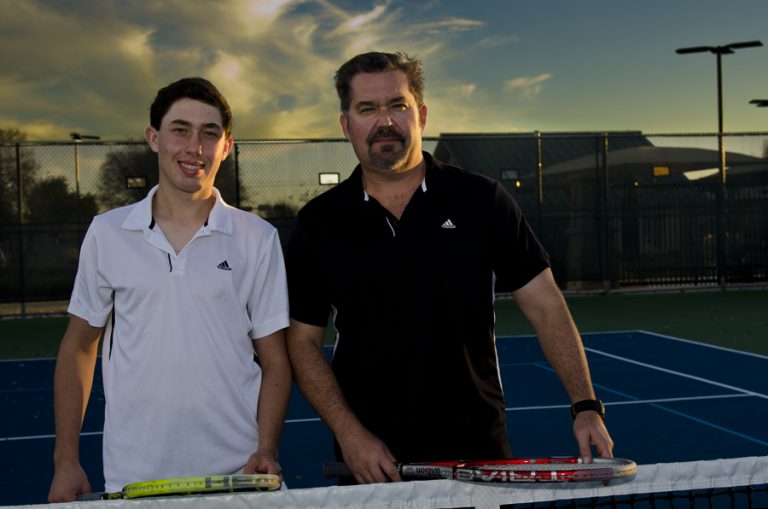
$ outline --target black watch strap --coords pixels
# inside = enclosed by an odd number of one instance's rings
[[[578,413],[585,411],[593,411],[597,412],[600,417],[604,420],[605,418],[605,408],[602,401],[593,399],[588,399],[579,401],[571,405],[571,414],[574,419]]]

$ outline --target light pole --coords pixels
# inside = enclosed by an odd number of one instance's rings
[[[722,56],[734,53],[736,49],[756,47],[762,46],[762,41],[748,41],[728,44],[721,46],[702,46],[681,48],[676,50],[676,54],[704,53],[708,52],[716,55],[717,67],[718,144],[719,156],[719,171],[720,181],[716,191],[716,201],[717,215],[715,228],[716,232],[716,262],[717,277],[719,285],[724,288],[727,278],[726,243],[726,234],[727,229],[726,218],[726,185],[727,181],[726,164],[726,154],[724,145],[723,122],[722,75]]]
[[[707,52],[715,54],[717,58],[717,94],[718,116],[718,145],[720,156],[720,165],[719,169],[721,181],[724,185],[727,182],[725,154],[723,135],[723,111],[722,88],[722,55],[732,54],[738,49],[764,46],[761,41],[748,41],[744,42],[733,43],[721,46],[702,46],[681,48],[676,50],[676,54],[702,53]]]
[[[80,169],[79,146],[80,143],[85,140],[100,140],[100,136],[92,135],[83,135],[77,132],[71,132],[70,136],[74,142],[75,174],[76,198],[75,211],[76,209],[76,215],[79,225],[80,214],[79,216],[80,202]]]

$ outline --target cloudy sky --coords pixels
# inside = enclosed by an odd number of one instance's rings
[[[211,79],[226,95],[234,111],[236,139],[339,137],[338,104],[332,84],[333,71],[347,58],[369,50],[404,51],[422,58],[426,73],[427,135],[449,132],[494,132],[642,130],[648,133],[714,132],[716,128],[716,57],[712,54],[676,55],[675,48],[762,40],[766,47],[740,50],[723,58],[725,131],[768,131],[768,109],[749,105],[750,99],[768,99],[768,0],[407,0],[0,0],[0,128],[19,128],[33,140],[68,140],[71,131],[117,140],[140,139],[148,120],[148,107],[158,88],[182,76],[201,75]]]

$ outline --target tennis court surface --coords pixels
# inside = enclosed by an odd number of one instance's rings
[[[324,488],[335,483],[321,477],[321,463],[332,458],[331,435],[300,394],[294,390],[284,434],[280,459],[290,492],[200,497],[131,502],[150,506],[174,503],[199,507],[238,500],[246,507],[472,507],[530,507],[522,502],[559,498],[588,497],[565,505],[545,505],[536,507],[768,507],[768,377],[768,357],[746,353],[645,332],[587,333],[583,336],[598,396],[606,403],[608,427],[616,444],[614,455],[635,460],[640,465],[637,480],[614,487],[588,490],[513,489],[472,485],[450,481],[426,481],[393,485]],[[0,424],[0,505],[44,504],[52,474],[53,425],[52,378],[54,359],[0,361],[0,407],[4,416]],[[498,337],[499,358],[507,402],[508,427],[514,456],[577,455],[567,397],[532,336]],[[101,427],[103,419],[103,398],[98,373],[81,438],[81,460],[95,490],[101,490]],[[613,500],[592,498],[618,489]],[[87,507],[115,507],[115,502],[104,501]],[[659,492],[660,500],[649,501],[645,492]],[[746,492],[755,490],[753,501],[748,505]],[[733,485],[754,485],[746,489],[731,490]]]

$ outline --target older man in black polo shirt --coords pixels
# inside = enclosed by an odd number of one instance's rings
[[[298,223],[287,253],[291,317],[288,345],[298,385],[334,434],[337,455],[347,463],[359,483],[400,480],[394,462],[503,458],[511,455],[506,429],[505,408],[495,345],[494,322],[494,291],[510,291],[537,332],[543,348],[575,406],[574,430],[582,457],[591,458],[592,444],[600,455],[611,457],[613,444],[603,422],[602,405],[596,400],[580,337],[551,272],[548,257],[511,196],[496,181],[441,163],[422,151],[421,138],[427,115],[420,62],[403,54],[367,53],[350,59],[336,72],[336,86],[341,102],[340,124],[360,163],[349,179],[308,203],[299,214]],[[332,310],[337,339],[330,367],[322,353],[323,331]]]

